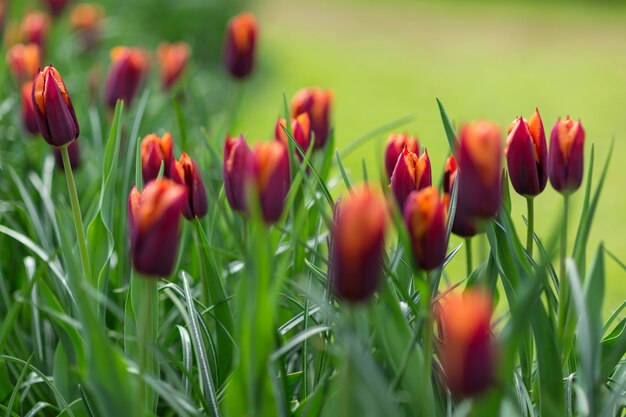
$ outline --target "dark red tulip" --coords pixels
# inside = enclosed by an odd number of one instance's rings
[[[45,45],[44,45],[48,34],[50,23],[50,19],[47,14],[39,11],[34,11],[25,15],[22,21],[20,29],[22,39],[26,43],[33,43],[39,46],[43,50]]]
[[[455,234],[462,237],[471,237],[478,233],[476,223],[473,219],[469,217],[465,211],[459,210],[459,196],[457,190],[457,203],[453,222],[452,231]],[[448,209],[450,204],[451,196],[457,175],[457,168],[456,160],[452,154],[447,160],[445,165],[443,181],[444,200]]]
[[[466,291],[462,296],[451,292],[442,299],[438,307],[438,323],[440,344],[439,349],[439,355],[445,376],[445,380],[449,388],[454,394],[462,396],[473,396],[483,393],[494,384],[497,365],[497,349],[491,337],[490,326],[492,314],[492,304],[489,294],[474,289]]]
[[[558,119],[551,133],[549,160],[548,165],[549,178],[552,185],[558,192],[565,193],[570,193],[575,191],[581,186],[584,169],[584,148],[585,132],[579,120],[575,122],[568,116],[564,119]]]
[[[427,151],[420,156],[410,151],[405,147],[401,155],[398,159],[391,178],[391,189],[401,210],[403,209],[407,198],[412,191],[422,189],[432,185],[432,179],[431,166]]]
[[[105,101],[109,107],[114,108],[116,104],[117,100],[123,100],[128,107],[134,98],[141,83],[144,75],[149,70],[149,60],[146,52],[138,48],[116,47],[111,52],[111,58],[112,62],[105,85]]]
[[[50,65],[37,73],[33,82],[31,96],[35,113],[38,129],[45,140],[52,146],[59,147],[73,142],[79,136],[79,127],[72,103],[63,80],[58,72],[54,67]]]
[[[95,47],[100,40],[102,29],[102,24],[104,16],[104,10],[99,4],[81,3],[73,8],[70,15],[70,22],[73,30],[80,35],[85,49],[91,49]]]
[[[238,79],[242,79],[249,75],[254,66],[256,50],[256,41],[258,30],[257,24],[254,16],[250,13],[243,13],[232,18],[228,24],[226,35],[224,54],[225,65],[232,76]]]
[[[73,141],[68,147],[68,153],[70,161],[70,166],[72,170],[76,170],[80,165],[80,150],[78,141]],[[60,149],[53,148],[55,158],[56,166],[59,170],[64,170],[64,166],[62,154]]]
[[[247,210],[246,197],[247,187],[250,181],[254,176],[254,155],[242,135],[235,139],[227,136],[224,147],[223,166],[223,176],[225,193],[230,206],[235,211],[245,212]]]
[[[437,190],[431,186],[418,191],[413,191],[409,196],[404,207],[404,220],[411,239],[413,254],[416,261],[420,268],[429,271],[442,265],[445,259],[448,244],[446,227],[447,219],[447,208],[444,200],[440,198]]]
[[[260,199],[260,206],[264,220],[268,223],[273,223],[279,220],[283,211],[285,200],[290,188],[290,175],[288,150],[282,142],[276,141],[261,142],[255,146],[253,154],[254,156],[255,180]]]
[[[356,302],[368,300],[378,288],[383,266],[384,239],[388,221],[388,208],[384,199],[372,191],[368,186],[354,189],[350,194],[337,205],[335,216],[335,223],[332,233],[332,239],[330,265],[330,275],[334,290],[337,296],[350,302]]]
[[[15,44],[9,49],[6,56],[8,65],[16,80],[20,82],[28,81],[32,85],[32,81],[37,72],[41,67],[41,49],[37,44],[31,43],[26,45],[22,44]]]
[[[160,69],[160,73],[164,90],[168,90],[179,80],[187,65],[191,52],[191,50],[188,44],[184,42],[179,42],[175,43],[162,43],[157,46],[157,57]]]
[[[520,117],[516,118],[509,129],[509,133],[505,150],[509,175],[512,184],[516,192],[524,196],[536,196],[544,190],[547,183],[547,164],[548,154],[544,127],[537,109],[528,121]]]
[[[314,142],[315,149],[323,148],[328,138],[330,127],[330,117],[333,95],[331,91],[318,88],[306,88],[297,92],[292,101],[291,106],[292,117],[296,117],[304,113],[308,114],[311,124],[311,129],[314,135]]]
[[[186,188],[167,179],[160,179],[150,182],[141,193],[134,186],[129,197],[129,230],[133,263],[135,270],[144,275],[158,278],[170,275],[174,265],[179,244],[179,230],[181,214],[187,203]]]
[[[484,219],[494,216],[497,212],[500,206],[502,190],[501,183],[502,148],[500,130],[498,126],[488,121],[477,121],[462,127],[459,134],[460,142],[457,152],[459,169],[458,178],[459,183],[458,188],[457,212],[462,211],[471,218]]]
[[[32,98],[32,82],[27,82],[22,85],[22,96],[21,111],[22,123],[25,129],[30,133],[34,135],[39,132]]]
[[[410,136],[406,133],[393,133],[389,136],[386,147],[385,156],[385,166],[388,178],[391,178],[398,159],[405,147],[410,151],[416,154],[420,154],[420,146],[416,136]]]
[[[310,121],[308,114],[304,113],[295,118],[291,118],[291,131],[293,138],[302,149],[306,153],[310,145]],[[275,138],[281,142],[286,146],[288,146],[289,140],[287,134],[284,130],[286,123],[285,119],[279,118],[275,127]],[[296,149],[294,149],[301,162],[305,156]]]
[[[45,0],[45,2],[53,15],[55,17],[60,15],[64,10],[70,2],[70,0]]]
[[[167,131],[161,138],[155,134],[150,134],[144,137],[141,144],[142,171],[144,183],[147,183],[157,178],[162,164],[164,168],[163,173],[163,177],[169,177],[174,159],[173,154],[173,144],[171,134]]]
[[[183,211],[183,215],[190,220],[196,217],[201,218],[206,215],[208,209],[208,205],[205,187],[199,168],[196,162],[183,152],[179,160],[174,160],[172,166],[171,173],[171,177],[173,181],[186,187],[187,195],[187,203]]]

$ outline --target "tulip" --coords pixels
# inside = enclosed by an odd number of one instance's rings
[[[147,183],[157,178],[162,164],[164,167],[163,174],[166,178],[170,175],[173,158],[173,144],[171,134],[167,131],[161,138],[155,134],[147,134],[142,141],[141,146],[142,171],[144,183]]]
[[[303,151],[306,153],[310,145],[310,120],[307,113],[304,113],[295,118],[291,118],[291,133],[293,138]],[[286,120],[282,118],[279,118],[275,127],[275,138],[286,146],[288,146],[289,140],[287,134],[284,130],[286,127]],[[305,156],[300,151],[296,149],[296,153],[301,162]]]
[[[32,82],[27,82],[22,85],[22,100],[21,111],[22,123],[24,127],[27,131],[33,135],[37,134],[39,132],[32,98]]]
[[[384,238],[388,222],[388,210],[385,200],[374,192],[367,185],[352,191],[350,195],[338,203],[335,213],[335,222],[332,232],[331,254],[329,271],[334,290],[337,296],[350,302],[366,301],[377,290],[382,273],[384,245]]]
[[[242,135],[235,139],[227,136],[224,147],[223,174],[225,193],[232,210],[243,212],[247,211],[246,196],[246,188],[249,182],[254,177],[254,155]]]
[[[442,265],[445,258],[448,244],[446,227],[447,219],[447,208],[444,200],[440,198],[437,190],[431,186],[418,191],[413,191],[409,196],[404,207],[404,218],[411,240],[414,257],[420,268],[429,271]]]
[[[512,184],[516,192],[524,196],[536,196],[544,190],[547,183],[547,161],[548,155],[544,127],[537,109],[528,121],[520,117],[516,118],[509,129],[509,133],[505,150],[509,175]]]
[[[407,198],[412,191],[422,189],[432,185],[432,179],[431,166],[427,151],[420,156],[415,153],[410,151],[405,147],[401,155],[398,159],[391,178],[391,188],[398,204],[401,210],[403,209]]]
[[[187,65],[191,51],[189,45],[184,42],[172,43],[174,44],[164,43],[159,44],[157,48],[157,56],[160,68],[161,77],[164,90],[169,90],[182,75]]]
[[[64,10],[69,3],[71,1],[67,0],[46,0],[47,5],[53,15],[53,16],[58,17]]]
[[[81,35],[83,43],[86,49],[91,49],[98,43],[101,33],[102,28],[101,28],[104,15],[104,10],[99,4],[82,3],[73,8],[70,17],[70,22],[73,30]]]
[[[391,178],[398,159],[404,149],[406,148],[410,151],[416,154],[420,154],[420,146],[416,136],[410,136],[406,133],[392,133],[389,137],[387,142],[385,154],[385,166],[388,178]]]
[[[26,15],[22,21],[20,30],[22,37],[26,43],[32,43],[37,44],[42,50],[48,33],[50,22],[49,16],[43,12],[35,11]]]
[[[458,209],[464,205],[459,205],[459,195],[457,189],[457,200],[455,213],[452,228],[453,233],[459,236],[468,238],[473,236],[478,233],[475,221],[467,215],[468,214],[464,211]],[[444,200],[448,209],[450,202],[455,180],[456,180],[458,167],[455,159],[452,154],[447,160],[445,165],[443,181]]]
[[[490,218],[496,214],[500,206],[502,190],[501,183],[501,139],[499,127],[491,122],[483,121],[477,121],[462,127],[459,134],[460,140],[458,151],[459,179],[458,192],[457,211],[463,211],[471,218]]]
[[[315,149],[319,149],[323,147],[328,139],[330,120],[330,115],[333,96],[331,91],[318,88],[306,88],[297,92],[292,101],[291,106],[292,117],[296,117],[306,112],[310,119],[312,132],[314,133]]]
[[[144,74],[148,71],[149,65],[149,61],[146,52],[138,48],[117,47],[112,49],[110,54],[112,62],[105,85],[105,101],[109,107],[114,108],[116,104],[117,100],[123,100],[126,105],[130,105],[138,89]]]
[[[574,122],[569,116],[564,119],[558,119],[551,133],[550,148],[548,166],[549,178],[552,185],[558,192],[565,194],[571,193],[577,190],[581,186],[584,167],[584,148],[585,132],[580,121]]]
[[[73,141],[68,147],[68,153],[70,162],[70,166],[72,170],[76,170],[80,164],[80,150],[78,141]],[[55,158],[56,166],[59,170],[64,170],[64,165],[61,151],[57,148],[53,148]]]
[[[473,396],[483,393],[494,384],[497,364],[497,349],[490,335],[490,325],[492,314],[492,303],[489,295],[479,290],[474,289],[466,291],[462,296],[451,292],[442,299],[438,307],[438,319],[439,337],[441,341],[439,348],[439,355],[447,384],[452,393],[463,396]]]
[[[55,147],[60,147],[68,144],[74,141],[79,135],[79,127],[72,103],[63,80],[57,70],[51,65],[39,71],[35,77],[33,83],[31,96],[38,128],[39,131],[45,140],[51,145]]]
[[[21,82],[25,81],[29,81],[32,86],[32,81],[35,75],[41,66],[41,52],[40,47],[36,44],[32,43],[27,45],[21,44],[17,44],[11,47],[8,51],[6,57],[8,65],[12,72],[16,80]]]
[[[186,187],[187,195],[187,203],[182,213],[187,219],[192,220],[196,217],[200,218],[206,215],[208,208],[207,198],[204,183],[201,176],[199,168],[196,162],[183,152],[179,160],[174,160],[172,166],[171,173],[171,177],[173,181]]]
[[[281,142],[277,141],[270,141],[268,142],[260,143],[255,146],[253,154],[254,158],[254,171],[256,186],[259,195],[261,212],[265,222],[269,223],[273,223],[279,220],[283,211],[285,199],[289,191],[290,185],[290,178],[288,148]]]
[[[176,258],[179,242],[179,229],[181,214],[187,202],[186,188],[167,179],[161,179],[149,183],[141,193],[134,186],[129,196],[129,230],[133,263],[135,270],[144,275],[155,277],[163,277],[171,274]]]
[[[255,18],[251,13],[243,13],[232,18],[228,24],[225,43],[224,55],[225,65],[232,76],[238,79],[242,79],[249,75],[253,68],[255,60],[256,48],[256,39],[258,30]]]

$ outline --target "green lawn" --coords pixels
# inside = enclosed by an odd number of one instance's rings
[[[615,135],[616,140],[612,164],[592,234],[591,249],[600,241],[621,259],[626,259],[626,238],[622,235],[626,217],[621,168],[626,164],[625,146],[622,139],[626,134],[626,16],[621,8],[557,5],[544,9],[539,3],[523,8],[514,4],[498,6],[487,3],[468,6],[458,3],[435,6],[419,3],[391,2],[380,5],[340,2],[291,2],[284,0],[267,0],[253,4],[261,22],[259,71],[246,88],[237,128],[253,140],[267,138],[273,133],[273,122],[280,112],[282,90],[290,97],[300,86],[317,85],[334,89],[336,102],[334,117],[339,148],[372,129],[407,114],[413,114],[417,119],[406,128],[416,133],[430,154],[434,169],[439,169],[448,150],[435,101],[439,97],[456,123],[487,117],[506,127],[518,113],[528,117],[538,105],[548,132],[559,115],[581,118],[587,133],[587,156],[592,143],[596,144],[597,161],[603,161],[607,155],[611,136]],[[560,197],[549,187],[537,200],[537,231],[546,240],[560,215]],[[354,181],[361,178],[361,159],[365,159],[371,172],[379,168],[385,135],[381,135],[345,160]],[[625,272],[607,257],[609,275],[607,312],[626,298]],[[516,198],[513,205],[519,233],[524,233],[521,217],[525,210],[524,200]],[[463,278],[463,256],[459,256],[451,270],[453,279]],[[573,217],[577,219],[583,191],[573,196]],[[573,235],[576,226],[572,223],[570,229]]]

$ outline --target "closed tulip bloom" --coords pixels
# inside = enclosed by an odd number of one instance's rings
[[[22,123],[25,129],[30,133],[34,135],[39,132],[32,98],[32,82],[27,82],[22,85],[22,96],[21,111]]]
[[[224,147],[223,166],[223,176],[225,193],[232,210],[243,212],[247,210],[246,197],[246,189],[248,182],[254,177],[254,155],[242,135],[237,138],[233,138],[227,136]]]
[[[6,57],[8,65],[16,80],[23,82],[24,81],[32,82],[35,75],[41,67],[41,49],[37,44],[32,43],[28,44],[17,44],[11,47],[8,51]]]
[[[114,108],[116,104],[117,100],[123,100],[127,106],[130,105],[142,81],[143,75],[149,70],[149,61],[146,52],[138,48],[117,47],[112,49],[110,54],[112,62],[105,85],[105,100],[108,106]]]
[[[524,196],[536,196],[544,190],[547,183],[547,164],[548,154],[545,133],[539,113],[537,109],[528,121],[520,117],[516,118],[509,129],[509,133],[505,150],[509,175],[512,184],[516,192]]]
[[[166,132],[161,138],[155,134],[150,134],[144,137],[141,144],[142,171],[144,183],[147,183],[157,178],[162,164],[164,165],[163,176],[168,177],[171,171],[171,167],[174,159],[173,154],[173,141],[170,133]]]
[[[61,147],[74,141],[79,136],[79,127],[72,103],[63,80],[57,70],[52,66],[47,66],[36,75],[32,85],[32,91],[31,96],[35,113],[38,129],[45,140],[51,145],[55,147]]]
[[[388,139],[385,152],[385,166],[388,178],[391,178],[398,159],[404,149],[406,148],[410,151],[416,154],[420,154],[420,146],[416,136],[410,136],[406,133],[392,133]]]
[[[502,189],[501,184],[501,165],[502,151],[500,130],[498,126],[488,121],[477,121],[462,127],[459,134],[460,140],[458,150],[459,180],[457,210],[464,210],[469,217],[480,218],[490,218],[496,214],[500,206]]]
[[[384,242],[384,238],[388,223],[388,208],[384,199],[367,186],[355,189],[344,199],[338,205],[335,212],[335,224],[332,230],[332,239],[330,265],[330,275],[334,291],[337,296],[350,302],[358,302],[368,300],[377,289],[382,275]]]
[[[411,239],[413,254],[417,264],[424,270],[429,271],[442,265],[445,258],[448,244],[446,231],[447,213],[447,208],[444,200],[440,198],[437,190],[431,186],[418,191],[413,191],[409,196],[404,207],[404,220]]]
[[[59,16],[64,10],[68,4],[69,4],[70,0],[45,0],[45,2],[53,15],[55,16]]]
[[[183,215],[190,220],[196,217],[201,218],[205,216],[208,210],[208,205],[205,187],[199,168],[196,162],[183,152],[179,160],[174,160],[172,165],[171,178],[173,181],[186,187],[187,195],[187,203],[183,211]]]
[[[73,141],[68,147],[68,153],[70,161],[70,166],[72,170],[76,170],[80,165],[80,152],[79,141]],[[64,165],[61,151],[57,148],[53,148],[55,158],[56,166],[59,170],[64,171]]]
[[[310,145],[310,120],[308,114],[304,113],[295,118],[291,117],[291,133],[294,139],[304,152],[307,152]],[[286,146],[288,146],[289,140],[287,133],[283,130],[286,128],[286,122],[284,118],[279,118],[275,127],[275,138]],[[305,156],[296,149],[294,150],[301,162]]]
[[[472,218],[468,216],[467,212],[460,210],[459,200],[460,196],[457,190],[457,203],[452,228],[452,232],[457,235],[463,237],[472,237],[478,233],[476,223]],[[444,200],[448,209],[449,209],[450,202],[453,189],[457,176],[457,171],[458,167],[455,159],[452,154],[447,160],[445,165],[443,181]]]
[[[161,179],[149,183],[141,193],[134,186],[129,197],[129,230],[133,263],[135,270],[144,275],[155,277],[164,277],[170,275],[174,265],[179,244],[179,230],[181,214],[187,202],[186,188],[167,179]]]
[[[81,3],[72,9],[70,16],[70,22],[73,30],[79,34],[86,49],[91,49],[97,44],[100,39],[102,27],[102,23],[104,16],[104,10],[99,4]]]
[[[330,118],[333,96],[332,91],[319,88],[306,88],[297,92],[292,101],[291,106],[292,117],[296,117],[306,112],[310,119],[312,132],[314,133],[315,149],[322,148],[326,143],[330,129]]]
[[[423,189],[432,185],[432,179],[431,166],[427,151],[418,157],[416,153],[412,152],[405,148],[398,159],[391,178],[391,189],[401,210],[403,209],[407,198],[412,191]]]
[[[27,43],[34,43],[43,49],[44,45],[49,29],[50,23],[50,19],[48,15],[42,12],[34,11],[27,14],[22,21],[20,29],[22,39]]]
[[[256,186],[259,194],[260,202],[260,206],[264,221],[268,223],[273,223],[279,220],[283,211],[285,199],[289,191],[290,185],[290,178],[288,150],[282,142],[276,141],[270,141],[257,144],[253,150]]]
[[[555,190],[562,193],[570,193],[575,191],[581,186],[584,169],[584,148],[585,132],[579,120],[575,122],[568,116],[564,119],[558,119],[551,133],[549,160],[548,165],[549,178],[551,183]]]
[[[258,29],[256,21],[254,17],[251,13],[243,13],[232,18],[228,24],[226,35],[224,54],[225,65],[232,76],[238,79],[242,79],[249,75],[254,66],[256,51],[256,41]]]
[[[441,341],[439,348],[439,355],[444,372],[447,385],[454,394],[462,396],[473,396],[485,392],[495,381],[497,350],[495,345],[491,338],[490,325],[492,314],[492,303],[488,294],[475,289],[466,291],[463,295],[451,293],[444,297],[438,309],[438,319],[439,337]]]
[[[179,80],[187,65],[191,52],[191,50],[188,44],[184,42],[179,42],[175,43],[162,43],[157,46],[157,56],[160,68],[160,73],[164,90],[168,90]]]

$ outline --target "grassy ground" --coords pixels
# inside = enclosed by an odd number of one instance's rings
[[[301,86],[316,85],[333,88],[336,100],[335,119],[338,149],[371,129],[407,114],[413,114],[416,120],[406,127],[417,134],[431,156],[434,169],[441,167],[448,149],[435,101],[439,97],[456,123],[479,118],[490,118],[506,127],[518,113],[528,117],[538,105],[548,131],[559,116],[580,117],[587,132],[587,155],[595,142],[597,161],[603,161],[608,152],[611,137],[615,135],[616,141],[612,164],[592,235],[592,248],[600,240],[621,259],[626,259],[626,238],[614,230],[623,226],[626,197],[622,191],[622,168],[626,163],[626,148],[622,140],[626,132],[626,72],[626,15],[614,6],[566,6],[562,4],[547,8],[539,4],[527,6],[483,4],[470,7],[461,3],[433,5],[397,1],[378,5],[349,2],[289,2],[281,0],[267,0],[254,6],[262,24],[260,68],[244,96],[237,128],[254,139],[270,137],[273,127],[271,123],[281,110],[281,90],[290,96]],[[536,200],[537,230],[546,238],[560,216],[561,199],[548,185],[547,191]],[[361,178],[361,158],[373,170],[380,165],[384,134],[345,160],[354,179]],[[625,272],[609,259],[607,266],[609,273],[607,313],[626,298]],[[513,202],[519,233],[524,233],[521,217],[525,210],[524,201],[520,198]],[[462,278],[464,261],[462,255],[451,270],[454,278]],[[579,210],[582,191],[573,197],[573,210]],[[576,225],[570,224],[572,234]]]

